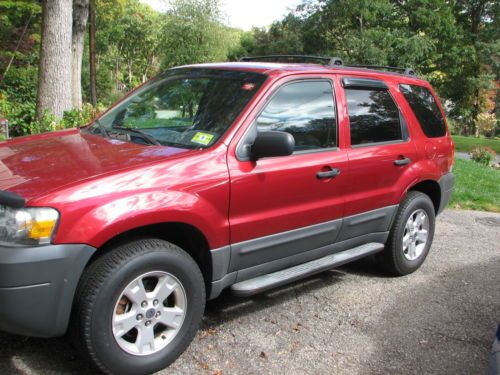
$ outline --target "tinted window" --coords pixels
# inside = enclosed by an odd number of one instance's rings
[[[399,111],[391,96],[387,90],[347,89],[345,91],[347,99],[350,124],[351,140],[351,144],[355,145],[393,141],[403,139],[402,133],[402,129],[399,116]]]
[[[400,85],[400,89],[406,99],[411,107],[415,115],[418,120],[423,131],[427,137],[443,137],[446,133],[446,128],[444,119],[435,99],[431,93],[427,88],[419,86],[402,84]]]
[[[86,131],[121,140],[147,144],[157,142],[162,145],[171,145],[184,148],[205,148],[215,143],[231,125],[265,80],[266,76],[255,73],[206,69],[172,69],[154,78],[104,115]]]
[[[279,89],[257,120],[258,131],[282,131],[291,133],[295,139],[295,150],[303,150],[316,149],[336,146],[336,122],[332,86],[328,81],[309,81],[289,84]]]

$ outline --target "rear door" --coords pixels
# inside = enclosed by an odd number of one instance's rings
[[[405,186],[408,186],[408,178],[412,178],[411,168],[417,157],[416,149],[411,141],[406,122],[393,97],[389,83],[380,80],[357,77],[340,77],[340,85],[347,112],[346,124],[349,130],[350,146],[348,150],[349,165],[348,172],[349,189],[346,201],[344,229],[338,241],[371,233],[387,231],[393,215]]]
[[[284,131],[293,134],[296,144],[295,152],[291,156],[262,158],[256,161],[243,160],[238,156],[237,147],[229,150],[228,161],[231,183],[230,219],[232,250],[230,271],[247,268],[295,255],[333,243],[339,231],[344,207],[344,192],[346,188],[347,152],[338,148],[336,110],[331,79],[310,77],[310,79],[287,79],[276,84],[263,104],[249,121],[246,134],[238,141],[240,146],[255,131]],[[336,169],[340,174],[325,178],[325,173]]]

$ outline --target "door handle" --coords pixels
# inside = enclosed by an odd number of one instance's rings
[[[411,159],[407,157],[402,157],[404,158],[397,159],[394,161],[394,165],[399,166],[403,166],[409,164],[411,161]]]
[[[318,175],[316,175],[318,179],[324,179],[333,178],[339,175],[340,174],[340,170],[336,168],[331,168],[330,166],[330,170],[325,171],[321,171],[316,174]]]

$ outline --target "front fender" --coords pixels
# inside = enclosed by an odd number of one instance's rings
[[[214,205],[198,196],[178,191],[170,191],[166,192],[146,192],[120,198],[97,207],[89,211],[84,215],[76,219],[69,230],[62,228],[57,237],[57,242],[70,243],[83,242],[97,248],[118,235],[133,229],[150,225],[169,222],[177,222],[191,225],[201,231],[208,241],[210,248],[215,248],[227,245],[229,238],[229,232],[227,216],[220,212]]]
[[[116,236],[132,229],[159,223],[177,222],[190,225],[202,232],[211,248],[223,247],[229,243],[229,176],[225,157],[227,148],[223,145],[217,148],[186,157],[153,164],[102,176],[70,185],[49,195],[30,202],[30,205],[52,207],[61,212],[61,219],[53,243],[84,243],[97,248]]]

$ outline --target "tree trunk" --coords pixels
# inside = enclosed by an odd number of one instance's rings
[[[63,116],[64,111],[71,109],[71,86],[72,76],[71,69],[72,55],[71,51],[72,19],[72,0],[44,0],[42,7],[42,39],[40,52],[39,75],[39,80],[37,96],[37,118],[41,120],[46,110],[59,118]]]
[[[95,44],[96,38],[95,34],[96,30],[95,9],[95,0],[90,0],[89,9],[90,13],[89,26],[89,49],[90,71],[90,95],[91,103],[95,108],[97,105],[97,95],[96,80],[97,82],[96,73],[96,49]]]
[[[89,12],[89,0],[73,0],[73,18],[72,41],[72,106],[79,109],[82,107],[82,99],[81,78],[83,54],[86,28]]]

